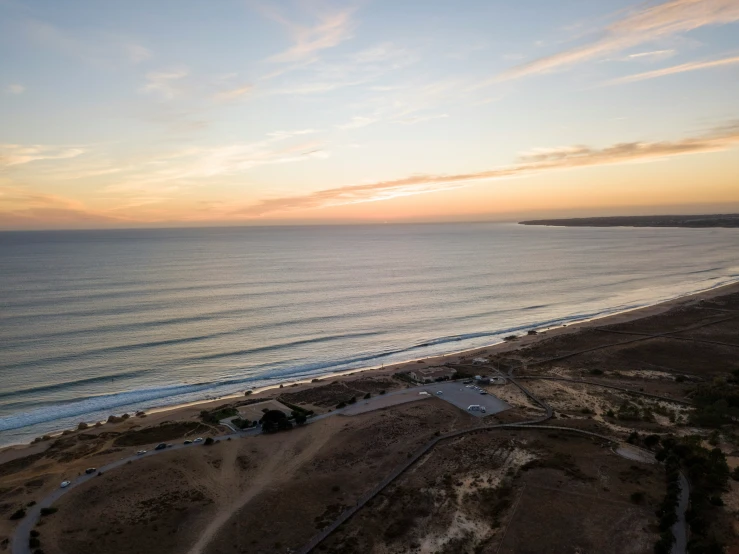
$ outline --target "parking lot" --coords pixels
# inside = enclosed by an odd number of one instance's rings
[[[504,411],[510,408],[508,404],[491,394],[482,395],[475,389],[469,388],[461,382],[442,382],[431,384],[424,387],[429,393],[450,403],[467,412],[469,405],[479,405],[487,410],[485,414],[480,411],[469,411],[469,413],[478,417],[482,417]],[[436,394],[441,391],[441,395]]]

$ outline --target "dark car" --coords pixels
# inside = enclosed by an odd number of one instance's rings
[[[86,474],[91,474],[95,472],[96,470],[96,468],[92,467],[91,468],[87,468],[85,471]]]
[[[155,450],[162,450],[167,448],[167,444],[165,443],[159,443],[155,448]]]

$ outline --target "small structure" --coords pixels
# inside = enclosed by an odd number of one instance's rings
[[[487,358],[481,357],[477,357],[479,358],[474,358],[472,362],[473,364],[474,365],[480,365],[487,364],[489,360]]]
[[[410,371],[408,374],[413,380],[423,383],[430,383],[452,379],[456,373],[456,370],[452,368],[440,367],[435,368],[427,368]]]

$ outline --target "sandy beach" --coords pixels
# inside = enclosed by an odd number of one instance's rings
[[[346,382],[363,377],[385,378],[397,373],[417,369],[469,362],[478,357],[487,357],[512,352],[550,338],[574,334],[586,329],[624,323],[664,313],[677,306],[698,304],[702,301],[739,291],[739,283],[733,283],[692,294],[685,295],[657,304],[551,328],[537,329],[536,335],[520,334],[515,340],[499,342],[488,346],[393,364],[334,373],[307,381],[287,380],[283,383],[251,390],[249,400],[267,399],[284,392],[298,393],[327,382]],[[243,392],[179,405],[155,406],[146,409],[146,425],[151,426],[167,421],[193,420],[203,410],[209,410],[228,402],[244,399]],[[20,444],[7,446],[0,449],[0,463],[33,452],[42,452],[48,441],[35,444]],[[130,427],[142,423],[144,419],[133,417],[126,423],[114,423],[100,422],[103,426],[93,427],[96,422],[84,422],[92,427],[88,432],[102,432],[113,427]],[[50,437],[60,436],[64,430],[60,429]],[[122,416],[120,412],[112,416]]]

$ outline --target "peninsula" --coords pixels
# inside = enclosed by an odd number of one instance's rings
[[[697,228],[739,228],[739,214],[713,214],[711,215],[666,215],[595,217],[583,218],[559,219],[528,220],[519,223],[523,225],[537,225],[575,227],[674,227]]]

